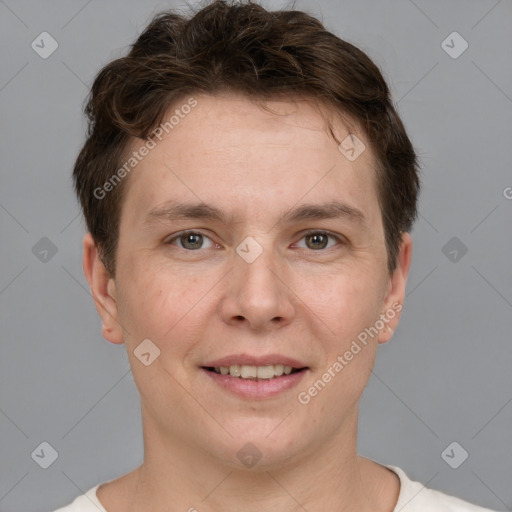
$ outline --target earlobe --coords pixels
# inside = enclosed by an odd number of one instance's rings
[[[83,242],[83,268],[85,276],[89,284],[96,308],[102,321],[102,334],[105,339],[112,343],[118,344],[124,342],[122,328],[119,322],[116,294],[116,288],[114,279],[110,277],[100,257],[97,247],[91,234],[87,233],[84,237]]]
[[[390,340],[398,325],[405,297],[405,293],[407,278],[409,273],[412,255],[412,239],[409,233],[402,233],[402,239],[399,250],[396,267],[389,281],[389,291],[385,298],[381,317],[385,317],[384,321],[387,325],[379,332],[378,343],[384,343]]]

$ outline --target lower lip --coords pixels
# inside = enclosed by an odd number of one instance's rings
[[[205,373],[217,384],[223,388],[243,398],[250,399],[263,399],[272,397],[284,392],[296,386],[308,370],[307,369],[294,373],[270,379],[252,380],[239,378],[221,374],[201,368],[201,370]]]

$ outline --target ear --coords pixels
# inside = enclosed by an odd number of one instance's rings
[[[380,330],[378,338],[378,343],[384,343],[390,340],[398,325],[404,301],[406,284],[411,262],[412,252],[412,239],[409,233],[403,232],[397,260],[397,266],[393,273],[389,278],[388,291],[384,301],[381,318],[387,326]]]
[[[123,343],[123,331],[118,319],[118,311],[116,297],[116,288],[114,278],[111,278],[102,261],[92,235],[88,233],[84,236],[83,243],[83,270],[86,278],[89,284],[96,308],[102,320],[102,334],[104,338],[112,343],[118,344]]]

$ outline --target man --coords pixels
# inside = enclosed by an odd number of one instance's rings
[[[102,323],[102,334],[109,342],[125,344],[141,399],[144,439],[144,462],[140,467],[118,479],[96,486],[60,511],[292,511],[375,512],[480,511],[484,509],[414,483],[399,468],[384,466],[356,454],[358,402],[371,374],[378,345],[390,339],[399,322],[412,253],[410,231],[415,218],[419,183],[417,157],[394,107],[381,72],[363,52],[326,31],[318,21],[301,12],[269,12],[256,4],[230,5],[217,0],[188,19],[167,12],[156,17],[139,38],[128,55],[106,66],[95,79],[87,109],[91,130],[74,168],[75,187],[89,228],[84,240],[84,268]]]

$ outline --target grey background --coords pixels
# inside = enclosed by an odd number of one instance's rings
[[[400,466],[412,479],[501,512],[512,508],[512,343],[511,201],[506,196],[512,185],[512,67],[512,1],[426,1],[297,0],[295,7],[319,16],[331,30],[366,51],[382,69],[423,165],[420,217],[413,231],[414,253],[402,321],[392,341],[380,349],[376,368],[361,402],[359,452],[382,463]],[[0,210],[1,245],[0,308],[1,329],[0,386],[0,511],[48,511],[65,504],[97,483],[126,473],[141,463],[143,457],[139,400],[123,347],[110,344],[101,337],[101,326],[81,268],[81,242],[85,229],[71,186],[71,167],[84,138],[85,122],[80,111],[93,78],[103,64],[121,55],[156,11],[185,3],[146,1],[0,0],[1,73],[0,77],[1,169]],[[60,46],[51,56],[43,60],[30,46],[42,31],[48,31]],[[48,469],[42,469],[30,455],[44,440],[54,447],[59,457]],[[452,469],[440,455],[455,440],[470,454],[458,469]],[[455,30],[470,44],[467,50],[455,60],[440,45]],[[441,250],[454,235],[467,247],[467,254],[454,263]],[[43,236],[51,240],[58,251],[42,262],[33,248]],[[273,8],[285,6],[285,2],[266,2],[262,5]]]

